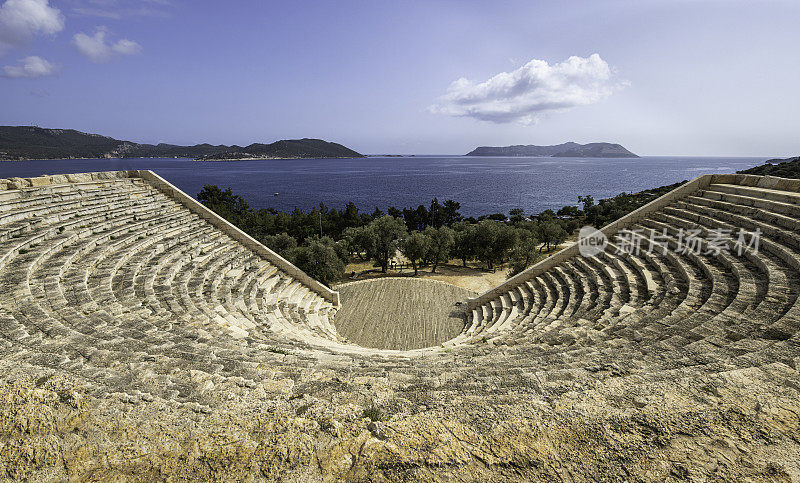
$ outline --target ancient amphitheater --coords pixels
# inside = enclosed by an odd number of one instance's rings
[[[800,181],[738,175],[704,175],[603,229],[612,242],[603,254],[585,259],[574,245],[488,292],[447,308],[462,307],[466,323],[456,336],[433,347],[380,349],[348,342],[335,329],[339,294],[313,280],[152,173],[137,171],[50,176],[0,181],[0,425],[0,477],[13,480],[341,480],[450,480],[473,481],[538,480],[800,480],[800,297]],[[741,252],[676,250],[686,229],[706,236],[720,229],[760,231],[760,245]],[[615,234],[633,228],[645,251],[617,254]],[[648,250],[650,229],[667,236],[670,250]]]

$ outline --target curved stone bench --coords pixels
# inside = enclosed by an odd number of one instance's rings
[[[321,465],[330,446],[346,441],[347,448],[378,448],[399,459],[390,467],[428,468],[425,457],[450,454],[455,446],[415,446],[408,438],[427,429],[455,441],[467,433],[471,448],[501,446],[492,457],[521,478],[536,479],[544,466],[522,458],[503,460],[509,437],[529,454],[552,443],[537,438],[565,434],[569,441],[638,441],[643,427],[661,439],[645,441],[649,452],[692,440],[693,448],[711,448],[686,431],[707,416],[727,435],[739,446],[755,451],[780,441],[787,453],[798,452],[790,415],[799,413],[800,381],[796,371],[800,347],[800,182],[771,178],[725,175],[700,177],[603,229],[610,241],[605,254],[585,259],[571,246],[460,307],[442,302],[437,309],[464,310],[465,326],[457,335],[421,348],[369,348],[343,339],[337,329],[338,306],[332,293],[150,173],[122,172],[0,181],[0,311],[0,364],[19,381],[31,381],[33,395],[49,390],[51,377],[79,382],[95,424],[105,425],[109,414],[134,419],[141,428],[154,419],[172,445],[172,434],[189,435],[175,421],[197,428],[209,423],[219,430],[238,415],[265,423],[239,433],[282,449],[286,430],[309,447]],[[697,229],[707,237],[713,230],[741,228],[763,232],[759,253],[675,253],[680,229]],[[623,228],[641,229],[642,253],[622,254],[613,235]],[[393,413],[379,425],[380,439],[365,426],[363,409],[374,404]],[[666,233],[671,251],[647,253],[649,230]],[[60,409],[43,414],[67,414],[68,393],[50,398]],[[444,456],[440,468],[453,469],[474,457],[461,454],[457,463]],[[83,437],[85,428],[65,435],[47,434],[47,441]],[[779,421],[758,433],[747,432],[758,421]],[[581,421],[581,434],[565,429],[564,421]],[[611,451],[603,451],[609,462],[631,469]],[[348,429],[340,432],[327,420],[338,416]],[[572,454],[562,441],[561,463]],[[266,426],[281,431],[259,439]],[[407,461],[397,447],[421,458]],[[178,418],[169,423],[159,419],[164,412]],[[614,427],[614,434],[584,432]],[[499,435],[491,444],[481,438],[490,433]],[[139,462],[157,459],[135,452]],[[358,458],[372,458],[370,450],[360,451]],[[211,453],[226,445],[215,440]],[[742,419],[743,410],[761,408]],[[485,458],[479,468],[496,464]]]

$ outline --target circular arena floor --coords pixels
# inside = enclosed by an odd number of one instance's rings
[[[354,343],[370,348],[408,350],[438,345],[456,336],[463,330],[466,318],[463,306],[457,306],[456,302],[463,301],[474,294],[468,290],[439,281],[411,278],[383,278],[349,283],[337,287],[341,298],[341,307],[335,317],[335,325],[338,333]]]

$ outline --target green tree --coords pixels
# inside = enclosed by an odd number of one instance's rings
[[[347,247],[351,254],[356,254],[362,261],[372,258],[375,247],[375,240],[373,235],[366,225],[359,227],[351,227],[344,230],[344,239],[347,243]]]
[[[599,228],[601,224],[600,220],[601,216],[601,207],[595,204],[593,197],[590,194],[585,196],[579,196],[578,201],[583,204],[583,211],[586,217],[586,223]]]
[[[580,210],[577,206],[571,206],[567,205],[569,206],[564,206],[557,211],[557,216],[562,217],[567,217],[576,218],[582,216],[584,212]]]
[[[345,265],[346,265],[349,260],[350,256],[349,248],[347,244],[346,240],[342,240],[336,241],[332,238],[328,236],[320,237],[313,237],[312,240],[318,240],[323,244],[332,248]]]
[[[340,230],[344,230],[348,227],[352,227],[359,226],[363,223],[358,209],[354,203],[351,200],[342,211],[340,215]]]
[[[509,219],[512,224],[516,224],[521,222],[525,219],[524,210],[520,208],[514,208],[509,211]]]
[[[429,215],[428,225],[437,228],[443,225],[445,221],[445,214],[441,205],[436,197],[431,201],[430,207],[428,211]]]
[[[381,272],[386,273],[388,266],[389,259],[394,255],[398,247],[398,243],[407,233],[403,220],[386,215],[384,215],[372,221],[368,226],[368,231],[371,236],[374,249],[373,256],[381,267]]]
[[[291,251],[297,248],[298,244],[295,238],[285,232],[274,235],[270,235],[263,238],[264,245],[268,247],[278,254],[285,258],[288,256]]]
[[[342,278],[345,268],[345,264],[338,255],[333,247],[318,239],[312,239],[308,245],[295,248],[292,252],[291,262],[312,277],[327,285]]]
[[[400,250],[403,254],[411,263],[414,270],[415,277],[418,273],[419,260],[423,258],[430,249],[431,242],[430,238],[420,231],[413,232],[402,240],[399,245]]]
[[[552,220],[541,221],[536,230],[536,235],[539,240],[546,245],[546,250],[550,250],[551,246],[557,246],[565,241],[568,236],[567,232],[556,222]]]
[[[454,244],[452,250],[452,254],[462,260],[463,267],[467,267],[467,261],[475,258],[476,254],[475,237],[476,225],[463,222],[455,225],[454,238]]]
[[[460,203],[448,198],[442,206],[442,215],[444,222],[444,224],[450,227],[459,222],[464,218],[459,212],[460,207]]]
[[[241,196],[233,194],[231,187],[224,190],[215,185],[205,185],[197,196],[197,200],[216,213],[230,222],[237,225],[241,228],[250,213],[250,209],[248,204]]]
[[[510,263],[511,267],[510,276],[515,275],[523,271],[537,261],[541,255],[538,249],[540,242],[532,231],[525,229],[517,229],[517,240],[511,252],[510,259]]]
[[[416,209],[407,208],[402,210],[403,218],[409,231],[415,231],[422,230],[429,224],[430,216],[427,208],[423,205],[419,205]]]
[[[493,270],[496,264],[502,263],[509,251],[514,246],[516,239],[516,234],[514,229],[504,223],[492,220],[484,220],[478,223],[475,232],[475,237],[476,255],[478,259],[486,263],[487,269]]]
[[[579,194],[578,198],[578,202],[583,204],[583,211],[586,212],[593,206],[594,206],[594,200],[592,196],[591,195],[581,196]]]
[[[432,263],[432,271],[434,274],[440,262],[445,262],[449,259],[450,253],[454,245],[455,241],[454,231],[446,226],[442,226],[438,228],[428,227],[424,232],[430,241],[427,259]]]

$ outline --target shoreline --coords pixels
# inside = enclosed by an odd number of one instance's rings
[[[194,160],[194,158],[186,157],[150,157],[143,156],[139,157],[81,157],[59,158],[29,158],[7,159],[0,159],[0,162],[29,161],[64,161],[79,160],[88,161],[93,160],[100,161],[134,159],[164,159],[187,160]]]
[[[284,160],[307,159],[363,159],[369,156],[357,157],[264,157],[242,158],[223,158],[207,159],[187,157],[156,157],[138,156],[136,157],[83,157],[61,158],[29,158],[7,159],[0,159],[0,162],[38,161],[71,161],[75,160],[84,161],[103,161],[122,160],[145,159],[185,160],[190,161],[243,161],[266,160]]]
[[[206,161],[204,162],[213,161],[247,161],[270,160],[287,160],[310,159],[363,159],[368,157],[366,156],[358,157],[349,156],[345,157],[259,157],[237,158],[184,158],[186,159],[190,159],[194,161]],[[128,159],[134,159],[133,157]]]

